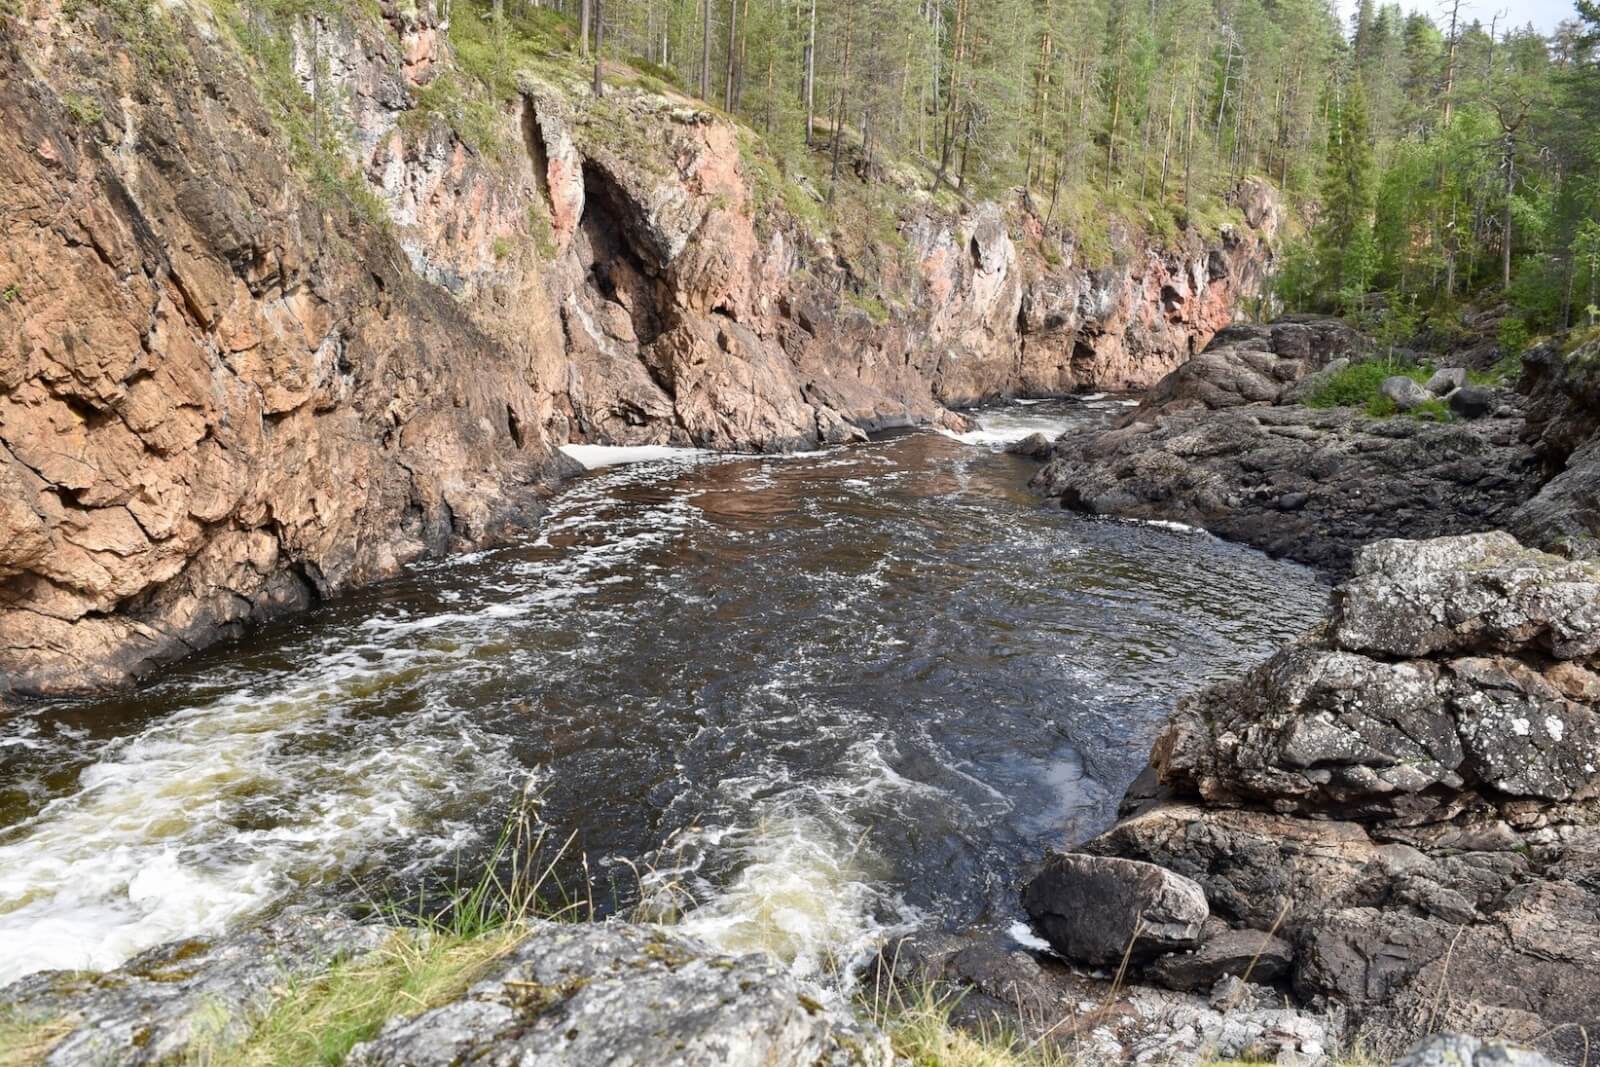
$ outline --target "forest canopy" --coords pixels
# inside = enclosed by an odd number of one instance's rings
[[[883,160],[919,161],[933,185],[973,196],[1024,190],[1047,225],[1071,228],[1113,209],[1179,224],[1216,209],[1242,177],[1261,174],[1279,185],[1305,229],[1286,249],[1276,291],[1286,309],[1356,312],[1383,292],[1382,305],[1401,317],[1488,297],[1512,306],[1510,331],[1542,332],[1600,318],[1600,0],[1577,0],[1574,16],[1548,36],[1503,14],[1476,17],[1464,0],[1443,0],[1434,12],[1360,0],[1347,22],[1324,0],[553,0],[460,0],[492,26],[556,13],[578,26],[577,48],[622,60],[745,120],[786,159],[799,160],[806,145],[832,161],[833,181],[843,153],[868,181]]]

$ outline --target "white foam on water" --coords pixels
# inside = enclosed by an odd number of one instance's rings
[[[1080,395],[1076,399],[1083,402],[1091,402],[1100,401],[1106,399],[1109,394],[1102,392]]]
[[[678,925],[686,932],[730,953],[764,952],[784,963],[800,978],[833,975],[846,980],[851,969],[912,916],[904,906],[892,924],[879,918],[879,911],[895,907],[863,866],[863,841],[843,841],[823,821],[799,815],[766,818],[749,829],[723,832],[716,846],[722,853],[735,852],[742,866],[729,884],[711,899],[688,913]]]
[[[1119,518],[1114,521],[1124,522],[1130,524],[1162,529],[1181,533],[1209,538],[1214,536],[1202,528],[1176,521],[1168,520],[1133,518]]]
[[[421,614],[388,607],[304,651],[298,667],[264,673],[230,672],[226,696],[198,701],[99,749],[71,787],[0,836],[0,985],[41,969],[110,969],[146,948],[178,937],[213,934],[279,903],[352,879],[399,848],[413,870],[441,861],[475,837],[469,819],[506,796],[526,773],[498,740],[421,689],[429,677],[472,668],[476,651],[503,643],[517,621],[565,607],[609,581],[604,568],[637,566],[641,552],[680,536],[699,518],[698,509],[681,497],[595,516],[618,486],[671,475],[670,469],[620,468],[588,480],[560,498],[545,533],[599,526],[602,536],[541,560],[516,563],[510,584],[485,583],[473,608]],[[363,716],[391,693],[421,700],[422,707],[390,719]],[[34,745],[37,725],[25,717],[6,723],[7,744]]]
[[[336,706],[358,692],[374,692],[415,661],[340,655],[319,662],[271,696],[246,690],[172,715],[139,734],[110,745],[79,774],[76,791],[48,802],[36,815],[5,831],[0,853],[0,985],[40,969],[97,969],[113,967],[145,948],[177,937],[210,934],[293,893],[353,874],[399,840],[425,839],[448,848],[465,829],[441,815],[442,802],[463,790],[493,793],[506,767],[496,747],[461,724],[420,713],[400,735],[351,751],[338,747],[349,735]]]
[[[718,454],[707,450],[656,445],[642,446],[616,446],[585,444],[569,444],[561,446],[561,451],[590,470],[618,465],[649,462],[676,461],[694,461]]]
[[[1078,423],[1076,419],[1066,416],[1037,415],[1025,411],[984,412],[975,418],[978,425],[976,429],[960,433],[941,427],[936,431],[953,439],[970,445],[1001,446],[1023,440],[1035,433],[1043,433],[1053,439]]]

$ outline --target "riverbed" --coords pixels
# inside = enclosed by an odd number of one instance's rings
[[[44,968],[110,968],[154,943],[249,922],[286,906],[396,901],[476,870],[516,813],[554,848],[563,892],[599,914],[635,911],[644,900],[725,949],[768,951],[800,973],[842,979],[892,932],[929,924],[988,925],[1024,937],[1016,889],[1046,847],[1080,842],[1106,826],[1176,698],[1236,673],[1315,621],[1328,593],[1311,572],[1187,529],[1097,519],[1056,510],[1025,489],[1036,464],[1001,452],[1006,440],[1108,418],[1117,398],[989,408],[969,435],[908,432],[804,455],[757,457],[674,451],[635,456],[592,449],[579,457],[595,468],[560,493],[541,527],[510,545],[426,565],[185,661],[145,688],[109,697],[32,703],[0,725],[0,983]]]

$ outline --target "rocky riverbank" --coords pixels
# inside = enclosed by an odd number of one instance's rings
[[[1488,402],[1480,417],[1439,422],[1409,417],[1373,418],[1357,407],[1308,407],[1304,403],[1329,376],[1355,360],[1372,358],[1365,341],[1338,323],[1312,321],[1229,328],[1205,352],[1154,387],[1138,408],[1110,429],[1065,437],[1055,443],[1034,487],[1068,507],[1096,514],[1182,522],[1316,567],[1335,577],[1348,573],[1355,550],[1381,538],[1424,538],[1507,527],[1548,477],[1527,432],[1523,396],[1508,388],[1484,392]]]
[[[1524,548],[1503,531],[1414,542],[1384,541],[1360,551],[1325,625],[1241,678],[1185,699],[1153,748],[1151,771],[1133,786],[1117,825],[1074,851],[1052,854],[1022,891],[1022,904],[1055,954],[1039,955],[984,934],[922,934],[893,950],[891,972],[903,981],[933,981],[965,993],[962,1010],[969,1025],[1003,1023],[1112,1058],[1139,1062],[1204,1057],[1316,1062],[1331,1054],[1395,1055],[1425,1034],[1456,1029],[1537,1047],[1561,1063],[1583,1063],[1597,1025],[1596,961],[1600,961],[1600,567]]]

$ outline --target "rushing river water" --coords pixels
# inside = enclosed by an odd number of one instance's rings
[[[289,903],[393,892],[480,858],[525,795],[555,840],[571,837],[567,868],[587,867],[602,911],[672,887],[691,930],[729,948],[766,948],[806,973],[860,958],[888,930],[924,922],[1013,925],[1020,876],[1047,846],[1082,839],[1105,825],[1175,697],[1251,663],[1314,619],[1326,593],[1308,572],[1195,532],[1084,518],[1044,506],[1024,489],[1035,465],[998,452],[994,442],[1105,415],[1109,402],[1015,406],[985,413],[982,431],[959,438],[921,432],[803,456],[764,458],[690,455],[598,470],[564,490],[538,534],[497,550],[432,564],[186,662],[132,695],[37,704],[0,721],[0,983],[44,967],[103,968],[171,937],[221,929]]]

